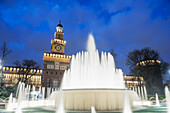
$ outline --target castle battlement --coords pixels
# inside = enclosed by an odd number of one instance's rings
[[[58,39],[53,39],[51,43],[54,42],[62,44],[64,44],[65,46],[66,42],[66,41]]]
[[[146,61],[142,61],[136,64],[136,66],[143,65],[141,66],[145,66],[147,64],[152,65],[156,63],[160,64],[162,62],[158,60],[144,60]]]
[[[56,54],[50,53],[44,53],[43,57],[55,57],[60,58],[69,59],[70,61],[71,57],[72,56],[68,55]]]
[[[26,71],[26,68],[20,67],[12,67],[10,66],[6,67],[6,66],[2,68],[3,72],[8,72],[15,73],[21,71]],[[42,74],[43,73],[43,69],[32,69],[34,68],[30,69],[30,72],[28,73],[32,74],[34,73],[37,74]]]

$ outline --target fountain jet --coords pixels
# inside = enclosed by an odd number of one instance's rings
[[[160,106],[159,97],[158,99],[158,94],[156,92],[156,106],[159,107]]]
[[[91,106],[94,106],[96,110],[100,111],[121,110],[123,109],[123,104],[125,96],[125,86],[123,78],[123,73],[121,69],[116,69],[114,60],[113,56],[109,53],[103,52],[101,52],[101,56],[96,48],[96,47],[93,35],[91,34],[90,33],[88,40],[87,47],[87,51],[78,52],[77,54],[72,56],[71,64],[70,65],[70,69],[65,71],[63,78],[63,87],[62,89],[63,91],[64,109],[69,110],[79,110],[77,111],[87,110],[87,111],[91,110]],[[138,99],[136,92],[132,91],[126,91],[129,95],[130,104],[133,108],[133,101]]]
[[[170,93],[168,87],[166,85],[165,90],[165,95],[166,99],[167,109],[168,113],[170,113]]]
[[[96,111],[94,106],[91,106],[91,113],[96,113]]]
[[[88,40],[87,46],[87,50],[88,51],[84,52],[83,51],[76,54],[76,56],[73,55],[72,58],[71,65],[69,70],[65,72],[66,79],[64,80],[63,89],[101,89],[105,88],[110,89],[125,89],[125,87],[123,77],[123,73],[121,69],[117,69],[115,68],[115,64],[113,56],[109,53],[103,52],[101,54],[101,59],[99,56],[98,50],[96,50],[96,47],[93,35],[91,34],[90,33]]]
[[[123,113],[132,113],[131,106],[130,107],[129,97],[127,91],[125,93],[124,108]]]
[[[7,111],[11,111],[12,110],[12,106],[11,105],[13,104],[11,104],[13,100],[12,93],[11,93],[9,97],[7,108]]]

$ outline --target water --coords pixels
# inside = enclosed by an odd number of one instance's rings
[[[146,88],[144,85],[144,90],[145,98],[146,102],[148,100]]]
[[[132,91],[135,91],[135,87],[131,88],[134,90]]]
[[[91,113],[96,113],[96,111],[94,106],[91,106]]]
[[[17,98],[18,105],[16,109],[15,113],[22,113],[22,101],[24,100],[25,94],[24,96],[25,92],[24,94],[25,90],[25,84],[24,83],[20,83],[18,87],[19,87],[18,94],[18,100]]]
[[[33,84],[32,89],[32,100],[35,100],[35,93],[34,95],[35,91],[35,86]]]
[[[65,71],[63,79],[63,97],[65,102],[64,105],[65,109],[80,110],[91,110],[90,106],[94,106],[96,110],[102,111],[103,110],[123,109],[125,94],[124,96],[125,90],[125,86],[123,78],[123,73],[121,69],[116,69],[114,60],[113,56],[109,53],[103,52],[101,52],[101,58],[98,51],[96,48],[95,42],[93,37],[91,33],[88,38],[87,47],[87,51],[78,52],[77,54],[72,56],[71,64],[70,65],[70,69]],[[128,97],[130,98],[130,103],[133,108],[134,106],[132,101],[134,101],[138,100],[138,97],[134,91],[128,91],[128,94],[132,96]]]
[[[18,95],[21,82],[19,82],[18,85],[16,93],[16,98],[18,98]]]
[[[39,92],[37,93],[41,94],[41,87],[39,87]]]
[[[158,106],[160,106],[159,97],[158,99],[158,94],[156,92],[156,106],[160,107]]]
[[[135,111],[132,112],[134,113],[167,113],[167,112],[166,108],[167,109],[164,105],[163,107],[149,107],[143,110]],[[24,113],[56,113],[56,111],[48,110],[44,109],[44,107],[40,107],[38,108],[23,108],[22,111]],[[91,111],[84,112],[80,112],[74,111],[76,112],[71,112],[67,111],[66,113],[91,113]],[[13,113],[15,112],[4,111],[6,110],[0,109],[0,113]],[[121,112],[104,112],[105,113],[123,113]],[[100,112],[100,113],[104,113],[102,112]]]
[[[137,88],[136,86],[135,89],[136,93],[138,89]]]
[[[45,87],[42,87],[42,100],[44,100],[45,96]]]
[[[138,94],[141,99],[141,94],[140,87],[138,87]]]
[[[165,90],[165,95],[166,99],[167,109],[168,113],[170,113],[170,93],[168,87],[166,85]]]
[[[11,106],[13,102],[12,92],[9,97],[7,108],[8,111],[11,111],[12,110],[12,106]]]
[[[47,87],[47,98],[50,97],[51,91],[51,87]]]
[[[54,88],[53,87],[51,93],[55,92],[54,91]]]
[[[127,91],[125,93],[124,108],[123,113],[132,113],[131,107],[130,104],[129,97]]]
[[[117,69],[115,68],[115,64],[113,56],[109,53],[103,52],[101,53],[101,57],[100,59],[98,51],[96,48],[94,39],[92,35],[93,34],[90,34],[88,40],[87,47],[87,51],[84,52],[84,51],[77,53],[78,54],[72,56],[72,58],[71,65],[69,70],[65,72],[64,76],[65,76],[63,87],[63,89],[101,89],[105,88],[110,89],[125,89],[125,87],[123,77],[123,73],[121,69]]]
[[[63,80],[62,80],[60,88],[60,92],[59,97],[58,104],[57,108],[56,113],[65,113],[64,109],[63,100],[63,90],[62,92],[63,86]]]
[[[144,99],[144,91],[142,86],[141,88],[141,97],[143,101]]]

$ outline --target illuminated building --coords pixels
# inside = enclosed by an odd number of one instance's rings
[[[6,86],[12,86],[16,85],[16,84],[18,81],[20,77],[22,81],[23,78],[24,79],[25,74],[21,74],[26,72],[26,68],[18,67],[6,66],[2,68],[3,75],[2,84],[4,84]],[[30,69],[30,72],[29,72],[27,77],[30,77],[27,82],[28,84],[33,85],[36,87],[42,86],[41,85],[41,76],[43,72],[43,70],[41,69],[32,69],[34,68]]]
[[[127,88],[136,87],[141,86],[145,86],[145,83],[143,77],[139,77],[139,79],[137,76],[129,75],[124,75],[124,82]]]
[[[141,66],[150,65],[154,65],[156,63],[160,64],[162,62],[158,60],[144,60],[146,61],[142,61],[136,64],[136,66],[143,65]]]
[[[58,88],[59,87],[65,70],[67,70],[69,67],[71,56],[64,53],[66,41],[63,40],[63,34],[64,36],[63,27],[60,22],[57,26],[54,35],[54,39],[51,40],[51,52],[44,52],[43,55],[44,67],[44,71],[42,77],[42,85],[43,87],[47,87]]]

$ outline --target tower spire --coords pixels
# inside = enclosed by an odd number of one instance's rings
[[[61,20],[60,19],[59,24],[61,24]]]

